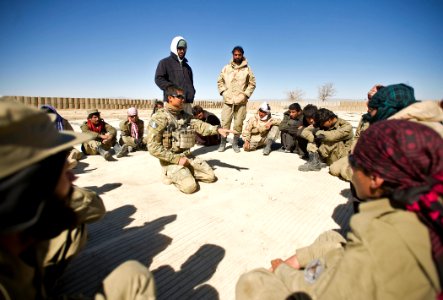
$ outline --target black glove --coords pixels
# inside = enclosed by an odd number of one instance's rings
[[[314,142],[317,144],[321,144],[325,138],[325,135],[321,134],[319,134],[314,138]]]

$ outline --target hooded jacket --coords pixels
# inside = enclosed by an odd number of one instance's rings
[[[242,63],[238,66],[231,58],[231,62],[223,68],[219,76],[217,82],[219,94],[223,96],[224,103],[229,104],[238,104],[242,105],[247,103],[248,100],[251,96],[255,89],[256,85],[256,80],[254,75],[251,69],[248,65],[248,60],[244,57]]]
[[[159,88],[164,91],[164,101],[167,101],[166,90],[169,86],[175,85],[184,89],[186,103],[193,103],[195,94],[195,90],[193,84],[193,75],[192,70],[188,63],[188,61],[185,56],[180,62],[177,52],[177,46],[180,41],[185,40],[182,36],[177,36],[172,40],[170,48],[171,52],[169,56],[161,60],[160,61],[157,67],[155,75],[155,82]]]

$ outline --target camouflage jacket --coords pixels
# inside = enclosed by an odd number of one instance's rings
[[[169,130],[178,130],[177,124],[184,124],[181,126],[186,126],[194,130],[198,133],[204,136],[218,134],[218,126],[214,126],[197,119],[193,119],[193,116],[186,113],[182,110],[177,112],[177,111],[172,110],[167,103],[164,108],[158,110],[152,117],[147,127],[148,131],[147,138],[148,149],[151,155],[161,160],[161,163],[178,164],[181,157],[190,155],[189,149],[182,149],[179,151],[175,151],[170,148],[165,146],[163,141],[165,134],[167,134]]]
[[[272,118],[272,117],[273,116],[269,115],[267,120],[263,121],[262,121],[257,112],[257,114],[249,119],[245,128],[242,133],[244,141],[250,141],[252,135],[260,135],[263,137],[267,135],[270,129],[265,128],[265,124],[269,122],[273,125],[279,126],[281,122],[281,119],[276,118]]]
[[[224,103],[229,104],[245,104],[251,96],[255,89],[256,85],[256,80],[254,75],[245,57],[240,65],[235,64],[232,59],[230,63],[225,66],[222,70],[219,76],[217,82],[219,94],[223,96]]]

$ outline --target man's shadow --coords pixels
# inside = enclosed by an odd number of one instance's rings
[[[344,189],[339,193],[346,198],[347,198],[347,202],[345,204],[341,204],[336,207],[335,208],[332,215],[333,220],[341,227],[337,230],[340,234],[346,238],[346,234],[350,229],[350,225],[349,227],[350,220],[354,213],[354,204],[355,200],[350,189]]]
[[[213,145],[211,146],[202,146],[192,151],[192,154],[196,156],[204,154],[215,151],[218,149],[219,145]]]
[[[136,260],[148,267],[150,266],[154,257],[168,247],[173,239],[160,233],[166,225],[176,220],[176,215],[165,216],[136,227],[126,228],[134,219],[130,216],[136,212],[136,208],[132,205],[125,205],[107,213],[103,219],[89,225],[89,230],[88,241],[85,247],[76,258],[74,258],[58,282],[55,291],[55,295],[69,294],[74,295],[82,294],[86,296],[92,296],[101,289],[101,284],[105,277],[120,264],[128,260]]]
[[[170,265],[161,266],[153,271],[156,281],[157,295],[157,299],[211,299],[209,300],[219,299],[219,295],[216,289],[210,285],[203,283],[209,280],[215,272],[219,263],[221,262],[225,255],[225,249],[219,246],[211,244],[205,244],[198,249],[198,251],[191,256],[181,265],[181,269],[176,272]]]
[[[212,167],[219,166],[219,167],[230,168],[234,169],[238,171],[244,170],[248,170],[250,168],[241,167],[222,162],[220,160],[216,159],[213,159],[205,161]]]
[[[96,186],[90,186],[84,187],[87,189],[95,192],[100,195],[120,187],[121,185],[122,187],[122,183],[106,183],[100,187]]]

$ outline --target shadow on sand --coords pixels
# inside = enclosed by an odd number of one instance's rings
[[[148,267],[152,262],[153,257],[160,253],[169,246],[172,241],[171,238],[160,233],[166,225],[176,220],[176,215],[165,216],[136,227],[125,228],[135,219],[130,216],[136,212],[136,208],[132,205],[126,205],[107,213],[103,219],[89,225],[89,240],[85,248],[70,264],[63,275],[58,282],[55,291],[55,295],[78,295],[93,296],[101,287],[101,283],[106,276],[115,268],[122,263],[128,260],[136,260]]]
[[[157,294],[157,299],[161,300],[172,299],[203,299],[214,300],[219,299],[219,295],[216,289],[210,285],[203,283],[209,280],[215,272],[219,263],[221,262],[225,255],[225,250],[220,246],[209,244],[205,244],[198,249],[198,251],[188,258],[181,266],[180,270],[176,271],[169,265],[161,266],[157,269],[153,271],[156,280]]]

